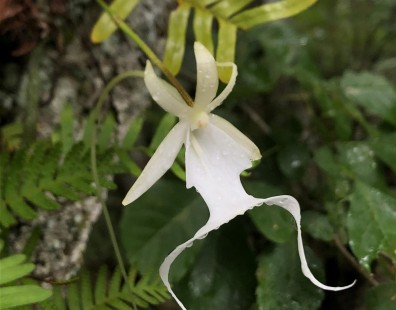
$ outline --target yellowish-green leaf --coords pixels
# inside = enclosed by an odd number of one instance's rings
[[[185,39],[188,19],[190,12],[190,5],[186,4],[180,4],[176,10],[172,12],[169,19],[168,28],[168,36],[165,49],[164,58],[164,64],[171,73],[175,75],[179,72],[182,62],[184,54],[185,44]]]
[[[107,12],[103,12],[98,20],[94,26],[91,35],[91,41],[94,43],[99,43],[104,41],[109,38],[118,27],[117,26]],[[114,15],[118,17],[119,19],[124,20],[132,11],[139,2],[139,0],[114,0],[111,5],[110,8]]]
[[[220,63],[225,62],[234,62],[235,54],[235,49],[237,34],[237,27],[234,25],[225,21],[219,20],[219,28],[218,43],[216,57],[216,61]],[[227,83],[231,76],[232,70],[232,66],[228,67],[218,67],[219,77],[222,82]]]
[[[195,8],[193,24],[193,28],[194,32],[195,40],[201,42],[213,55],[214,49],[212,37],[212,33],[213,15],[209,11],[203,10],[199,8]]]
[[[190,3],[197,7],[204,7],[212,4],[220,0],[185,0],[185,1]]]
[[[211,7],[210,10],[215,13],[215,14],[224,18],[227,18],[236,13],[252,2],[254,1],[252,0],[222,0],[224,1],[220,1]]]
[[[289,17],[297,14],[305,10],[317,2],[317,0],[283,0],[262,5],[258,7],[247,10],[231,18],[231,22],[236,24],[239,28],[246,29],[271,21]]]

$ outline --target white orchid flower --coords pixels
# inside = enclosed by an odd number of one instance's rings
[[[265,199],[256,198],[246,193],[241,183],[240,176],[241,172],[251,167],[253,161],[261,158],[260,152],[255,144],[229,122],[222,118],[211,113],[215,108],[221,104],[233,89],[237,74],[237,67],[234,63],[218,64],[225,66],[232,66],[232,74],[229,82],[221,93],[216,97],[218,86],[218,73],[215,60],[208,50],[200,43],[196,41],[194,49],[197,65],[197,84],[194,105],[191,107],[187,105],[174,87],[157,77],[150,62],[147,62],[144,78],[145,83],[152,97],[164,110],[177,116],[179,121],[162,142],[122,202],[125,205],[132,203],[151,187],[172,165],[183,144],[186,149],[185,157],[186,171],[186,184],[187,188],[195,187],[205,201],[210,211],[209,221],[190,239],[177,247],[166,257],[160,268],[160,275],[165,285],[182,309],[186,309],[172,291],[168,279],[169,269],[176,257],[196,240],[205,238],[208,233],[249,210],[264,203],[268,205],[277,205],[287,210],[294,218],[297,225],[298,250],[303,274],[319,287],[323,289],[337,291],[351,287],[354,283],[344,287],[330,287],[319,282],[313,275],[308,267],[304,252],[301,234],[300,221],[300,208],[298,203],[292,196],[278,196]]]

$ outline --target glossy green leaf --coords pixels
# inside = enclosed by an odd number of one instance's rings
[[[377,256],[380,252],[384,252],[396,262],[396,198],[382,192],[361,182],[356,182],[354,193],[350,196],[350,208],[347,219],[347,225],[349,233],[349,243],[352,250],[359,260],[360,264],[370,270],[370,264]]]
[[[308,164],[310,160],[310,155],[307,147],[301,144],[291,144],[283,147],[279,150],[277,158],[280,169],[287,177],[294,179],[301,179],[302,175]]]
[[[384,162],[396,173],[396,133],[392,133],[394,134],[383,135],[370,141],[370,145],[373,150],[378,157]]]
[[[94,26],[91,33],[90,38],[93,43],[99,43],[104,41],[109,38],[118,27],[117,26],[109,15],[105,11],[100,17]],[[110,8],[114,15],[118,18],[122,20],[126,19],[126,18],[132,11],[139,2],[141,0],[114,0],[110,6]]]
[[[170,14],[168,26],[168,34],[165,48],[164,57],[164,64],[169,71],[173,74],[176,75],[179,71],[183,60],[185,47],[186,43],[185,44],[187,26],[191,8],[187,3],[183,3],[178,6],[178,8]]]
[[[297,14],[307,9],[318,1],[316,0],[284,0],[282,1],[278,1],[262,5],[261,6],[244,11],[231,18],[231,21],[243,29],[247,29],[261,24],[280,19],[289,17]]]
[[[214,49],[212,35],[213,16],[210,12],[201,9],[197,7],[194,12],[193,27],[194,32],[195,40],[203,44],[213,55]]]
[[[319,309],[324,296],[323,290],[313,285],[302,273],[295,239],[284,244],[276,246],[272,251],[268,251],[260,258],[257,276],[259,284],[256,290],[258,307],[259,310],[314,310]],[[310,268],[313,274],[319,279],[323,279],[323,271],[318,261],[306,247],[305,249]]]
[[[336,177],[340,177],[363,181],[380,189],[384,189],[386,186],[384,177],[381,170],[379,169],[375,154],[369,143],[352,141],[350,142],[341,142],[336,145],[337,152],[333,152],[329,147],[322,148],[316,151],[314,158],[317,164],[325,171],[329,174]]]
[[[188,305],[188,309],[194,310],[223,309],[231,310],[250,309],[254,301],[254,291],[256,284],[255,276],[256,264],[253,254],[247,241],[248,237],[240,220],[235,220],[225,225],[218,231],[212,232],[205,240],[202,249],[197,258],[195,263],[186,277],[185,276],[176,287],[176,293],[185,305]]]
[[[366,306],[365,310],[392,310],[396,309],[396,283],[384,283],[370,289],[367,293],[365,300],[365,306]]]
[[[34,285],[23,285],[19,286],[0,287],[0,310],[6,309],[15,308],[14,307],[26,305],[42,301],[50,297],[52,293],[50,290],[44,289],[38,286]]]
[[[339,89],[333,81],[327,81],[324,83],[315,76],[309,76],[308,80],[304,82],[312,85],[315,98],[319,105],[322,112],[322,117],[326,122],[323,130],[328,130],[327,135],[336,137],[341,140],[350,140],[353,128],[353,122],[345,106],[344,98],[339,96]],[[304,81],[304,75],[300,76],[297,73],[298,78]],[[352,109],[348,106],[348,110]]]
[[[160,180],[145,194],[129,207],[125,208],[120,227],[121,229],[121,239],[129,260],[131,264],[136,264],[139,270],[145,272],[156,272],[165,257],[178,245],[191,238],[194,234],[207,220],[208,212],[203,200],[199,197],[195,191],[186,189],[184,184],[180,182]],[[194,245],[192,248],[184,252],[181,256],[175,263],[170,274],[171,279],[180,278],[186,271],[196,253],[199,248]]]
[[[264,206],[252,209],[248,213],[252,220],[261,233],[267,238],[273,242],[282,243],[289,240],[295,230],[295,225],[291,216],[284,209],[274,206]],[[257,197],[268,197],[282,194],[281,190],[262,182],[246,182],[245,185],[247,192]]]
[[[380,188],[384,188],[386,187],[384,178],[382,172],[378,169],[378,165],[375,156],[374,152],[371,148],[369,144],[364,142],[347,142],[337,144],[338,156],[339,163],[344,166],[345,172],[354,178],[358,178],[363,181],[373,186]]]
[[[396,91],[392,84],[388,80],[381,76],[367,72],[358,73],[346,72],[341,79],[341,86],[346,96],[353,102],[365,108],[369,112],[382,118],[396,126]]]
[[[314,159],[321,169],[331,175],[337,175],[340,173],[338,164],[335,155],[331,149],[330,147],[324,147],[317,149],[314,155]]]
[[[332,226],[329,221],[328,217],[325,215],[316,211],[307,211],[302,213],[302,219],[301,223],[303,232],[309,234],[313,237],[320,240],[327,241],[332,241],[334,234],[334,230]]]
[[[235,63],[235,50],[237,35],[237,27],[229,22],[221,20],[218,20],[219,24],[218,42],[216,54],[216,61],[219,63],[224,63],[228,62]],[[232,70],[232,66],[223,67],[225,66],[218,66],[218,70],[219,78],[223,83],[228,83],[231,76]]]

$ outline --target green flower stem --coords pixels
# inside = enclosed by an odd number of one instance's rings
[[[135,42],[152,62],[162,71],[165,76],[169,81],[177,90],[188,105],[192,107],[193,105],[193,101],[192,99],[184,88],[168,69],[167,69],[159,58],[144,41],[140,38],[138,34],[131,29],[123,20],[119,18],[112,12],[110,7],[102,0],[97,0],[100,6],[108,13],[119,28],[126,35]]]
[[[131,290],[126,270],[121,254],[120,250],[115,233],[114,228],[111,221],[108,209],[102,195],[102,190],[99,181],[97,166],[96,146],[97,142],[97,125],[99,117],[99,113],[101,110],[104,102],[110,92],[118,83],[124,79],[131,77],[136,77],[143,78],[144,74],[142,71],[127,71],[117,76],[110,81],[105,87],[102,91],[99,98],[95,108],[93,112],[93,120],[94,120],[92,133],[91,146],[91,167],[93,179],[95,184],[96,196],[97,196],[102,208],[106,224],[117,260],[119,266],[125,282]]]

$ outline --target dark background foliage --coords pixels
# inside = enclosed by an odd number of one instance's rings
[[[242,177],[247,192],[260,197],[282,194],[294,195],[302,207],[302,225],[308,261],[314,274],[328,285],[343,286],[357,279],[357,284],[351,289],[337,293],[323,291],[315,287],[302,275],[296,248],[296,231],[291,217],[284,210],[264,206],[255,209],[229,223],[183,253],[172,268],[170,278],[180,299],[191,309],[269,309],[353,309],[382,310],[395,309],[396,301],[396,131],[396,4],[394,0],[321,0],[308,10],[297,16],[239,32],[236,56],[239,74],[233,93],[216,112],[228,119],[256,143],[263,154],[261,162]],[[93,22],[76,27],[83,17],[96,16],[100,8],[86,1],[49,1],[45,8],[36,1],[0,1],[0,127],[0,211],[1,237],[6,243],[6,254],[23,249],[36,265],[44,264],[33,254],[37,240],[47,238],[47,250],[56,251],[56,238],[46,231],[20,246],[15,246],[30,219],[38,217],[39,209],[62,209],[70,201],[82,201],[95,191],[89,173],[90,113],[102,85],[122,70],[115,46],[128,49],[130,44],[118,33],[108,45],[93,48],[87,38]],[[128,95],[116,93],[109,98],[100,128],[98,161],[102,186],[108,188],[107,202],[127,264],[135,273],[134,281],[156,273],[162,260],[174,247],[190,237],[207,219],[208,214],[204,203],[194,190],[186,190],[182,180],[182,157],[165,177],[132,206],[122,209],[120,202],[132,182],[130,175],[136,175],[176,120],[154,106],[128,114],[116,104],[121,101],[134,107],[140,101],[150,102],[146,95],[135,97],[136,85],[122,84]],[[105,266],[117,275],[116,262],[103,219],[99,219],[89,233],[89,240],[81,255],[86,273],[79,279],[102,277],[101,284],[114,273],[100,277],[99,266]],[[186,57],[179,78],[190,92],[195,88],[194,60],[192,56],[192,33],[187,33]],[[60,121],[54,122],[48,117],[39,123],[37,114],[58,94],[59,88],[66,93],[55,110]],[[66,279],[43,271],[34,279],[58,285]],[[163,300],[165,295],[156,302],[136,303],[143,294],[137,289],[137,299],[127,300],[126,305],[137,304],[143,308]],[[151,294],[162,292],[155,280],[143,287]],[[164,36],[166,27],[157,21],[149,29]],[[172,300],[152,309],[177,309]],[[68,242],[62,250],[66,256],[77,244]],[[81,42],[83,53],[77,48],[69,59],[70,50],[75,50],[75,40]],[[134,50],[138,60],[134,64],[144,63],[144,57]],[[136,114],[143,115],[144,120],[128,121]],[[74,214],[73,227],[79,226],[74,208],[69,213]],[[54,51],[62,60],[54,66]],[[50,72],[40,69],[50,63]],[[102,80],[95,89],[94,79]],[[27,204],[19,213],[19,204]],[[71,78],[65,83],[64,72]],[[96,219],[87,224],[90,228]]]

